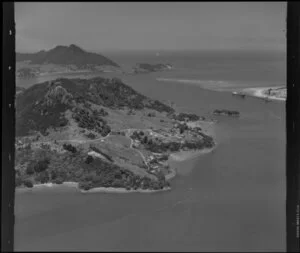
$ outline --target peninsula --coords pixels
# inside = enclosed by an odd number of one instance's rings
[[[242,91],[236,91],[232,93],[235,95],[242,95],[244,98],[246,95],[249,96],[255,97],[267,100],[273,100],[284,101],[286,100],[287,92],[286,86],[282,86],[280,87],[265,87],[251,88],[247,88],[240,90]]]
[[[170,189],[171,185],[169,181],[175,174],[168,164],[168,160],[171,154],[181,152],[193,152],[211,149],[216,145],[213,138],[201,128],[201,117],[192,113],[179,113],[173,108],[157,100],[151,99],[139,93],[115,77],[111,79],[98,77],[89,79],[71,79],[61,78],[54,81],[36,84],[18,94],[16,101],[16,159],[15,163],[17,187],[31,187],[42,184],[54,185],[72,182],[83,192],[103,191],[108,192],[150,192]]]

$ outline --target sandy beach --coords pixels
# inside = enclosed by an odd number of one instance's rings
[[[256,97],[261,98],[273,100],[285,101],[286,99],[286,88],[282,87],[261,87],[257,88],[246,88],[241,90],[242,93],[247,95]],[[272,90],[270,91],[274,94],[272,95],[267,95],[267,93],[270,88]]]
[[[93,188],[87,191],[84,190],[80,190],[81,193],[152,193],[166,191],[171,190],[171,188],[169,187],[163,189],[157,190],[144,189],[128,190],[124,188],[103,187],[95,187],[97,188]]]
[[[49,188],[58,188],[63,186],[64,187],[73,188],[78,189],[78,183],[74,182],[64,182],[61,184],[50,183],[40,184],[34,184],[32,188],[21,186],[16,188],[16,192],[24,192],[33,190]]]
[[[215,149],[213,148],[206,148],[201,150],[183,151],[177,152],[170,155],[170,159],[172,159],[174,161],[183,161],[185,160],[194,158],[200,155],[209,153],[213,151]]]
[[[174,178],[177,174],[176,169],[174,168],[170,168],[171,172],[166,175],[165,174],[165,179],[168,181]]]
[[[78,183],[74,182],[64,182],[61,184],[48,183],[42,184],[34,184],[33,188],[49,187],[56,187],[61,186],[76,187],[74,188],[78,187]]]

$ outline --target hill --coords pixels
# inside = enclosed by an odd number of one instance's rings
[[[15,163],[16,173],[16,185],[30,187],[34,184],[47,183],[78,182],[80,188],[86,190],[99,187],[108,187],[129,189],[159,190],[168,188],[170,175],[174,175],[174,171],[169,166],[167,162],[169,155],[173,152],[196,150],[214,147],[213,138],[205,134],[199,126],[199,116],[188,113],[177,114],[174,109],[157,100],[151,99],[139,93],[124,83],[120,79],[96,77],[89,79],[72,79],[60,78],[53,81],[36,84],[21,92],[16,98],[16,159]]]
[[[16,53],[16,62],[25,61],[30,61],[31,64],[54,64],[69,65],[82,66],[95,65],[99,66],[104,65],[119,67],[119,65],[111,60],[99,54],[88,52],[73,44],[69,46],[62,46],[60,45],[48,51],[43,50],[36,53]]]
[[[175,110],[157,100],[152,100],[137,92],[117,78],[107,79],[98,77],[90,79],[68,79],[62,78],[50,83],[47,82],[34,85],[19,95],[16,101],[16,118],[17,116],[16,132],[17,136],[28,135],[31,130],[44,132],[50,127],[55,127],[64,126],[65,118],[61,116],[66,110],[71,109],[75,110],[80,104],[90,108],[90,104],[118,109],[126,107],[130,109],[139,110],[146,108],[152,109],[157,111],[170,113]]]

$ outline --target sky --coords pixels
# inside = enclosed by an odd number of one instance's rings
[[[16,51],[21,52],[36,52],[43,49],[47,50],[59,45],[66,45],[75,44],[86,50],[95,51],[152,50],[267,50],[284,51],[286,46],[285,32],[286,28],[286,2],[89,2],[85,3],[81,2],[20,2],[15,4],[16,40]]]

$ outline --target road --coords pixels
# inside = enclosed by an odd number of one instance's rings
[[[131,143],[130,144],[130,148],[138,152],[142,158],[144,162],[148,168],[149,170],[150,168],[145,158],[145,157],[142,152],[137,149],[135,149],[132,147],[133,143],[133,140],[129,137],[131,136],[125,136],[128,137],[130,139]]]
[[[97,139],[87,140],[70,139],[60,140],[55,140],[57,143],[70,142],[82,144],[85,143],[90,143],[99,141],[104,140],[108,137],[110,136],[110,132],[107,136],[98,138]],[[49,144],[54,142],[52,141],[36,141],[38,142],[34,142],[34,144]]]

